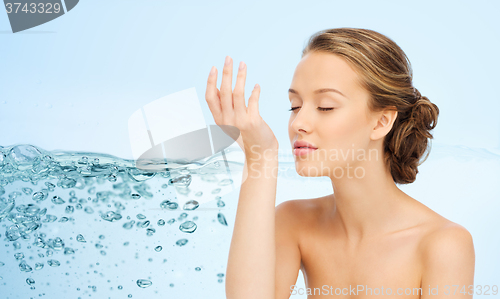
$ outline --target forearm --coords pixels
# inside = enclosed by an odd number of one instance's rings
[[[274,298],[275,290],[275,206],[278,166],[278,161],[266,159],[261,161],[245,162],[234,228],[229,254],[226,275],[226,298],[255,298],[269,299]]]

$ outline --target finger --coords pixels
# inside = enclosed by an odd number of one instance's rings
[[[232,94],[232,68],[233,70],[232,59],[228,56],[226,56],[225,66],[224,64],[222,79],[220,92],[221,94],[221,98],[222,114],[230,113],[227,115],[229,116],[233,113]]]
[[[235,114],[240,115],[240,116],[245,115],[242,113],[246,113],[245,98],[244,94],[245,88],[246,73],[247,71],[246,66],[244,62],[240,62],[237,78],[234,91],[233,94],[233,102]]]
[[[205,98],[216,123],[221,119],[221,115],[222,113],[220,99],[219,91],[216,86],[217,80],[217,70],[214,66],[212,68],[207,81],[207,86]]]
[[[254,115],[258,115],[259,113],[259,105],[260,87],[258,84],[256,84],[249,99],[248,108],[249,113],[253,114]]]

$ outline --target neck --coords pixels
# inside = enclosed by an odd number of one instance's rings
[[[349,177],[345,176],[338,178],[331,176],[334,193],[330,202],[330,206],[332,210],[334,222],[338,224],[347,239],[353,243],[358,243],[362,240],[371,238],[396,230],[405,221],[404,217],[403,204],[413,200],[398,188],[394,182],[391,175],[382,161],[369,161],[358,166],[364,167],[365,175],[357,178],[353,175]]]

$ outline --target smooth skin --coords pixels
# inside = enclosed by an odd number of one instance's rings
[[[313,52],[304,56],[296,68],[289,91],[290,108],[297,107],[291,112],[288,129],[291,146],[295,140],[305,140],[319,149],[312,154],[295,158],[296,171],[302,176],[329,176],[335,193],[320,198],[288,200],[275,207],[275,181],[271,178],[258,180],[247,179],[242,186],[228,264],[226,287],[227,298],[289,298],[292,293],[307,293],[309,298],[385,297],[390,287],[394,298],[472,298],[475,256],[472,235],[463,227],[441,216],[400,190],[394,182],[383,160],[383,138],[390,131],[398,112],[387,110],[375,113],[368,110],[369,93],[361,87],[358,75],[342,58],[329,53]],[[306,281],[306,290],[294,289],[300,268]],[[243,139],[239,140],[247,150],[251,147],[242,132]],[[335,89],[340,92],[313,92],[325,88]],[[334,108],[323,112],[317,108]],[[246,184],[257,189],[244,188]],[[371,295],[367,287],[375,291]],[[270,167],[275,165],[262,163]]]

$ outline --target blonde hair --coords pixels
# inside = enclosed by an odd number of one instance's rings
[[[334,28],[320,31],[311,36],[302,53],[302,57],[311,52],[316,51],[334,54],[344,58],[353,68],[361,79],[361,85],[372,95],[367,105],[371,111],[380,111],[385,109],[398,111],[397,117],[390,132],[384,138],[384,161],[389,169],[395,183],[406,184],[414,182],[418,171],[417,167],[427,160],[430,150],[421,162],[420,160],[428,148],[428,141],[434,137],[430,132],[437,124],[439,109],[415,88],[412,81],[413,75],[411,65],[406,55],[396,43],[385,35],[369,29],[347,28]]]

